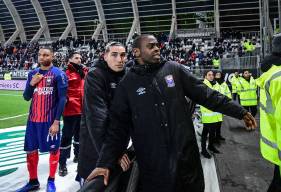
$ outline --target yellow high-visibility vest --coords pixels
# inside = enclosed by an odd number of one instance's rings
[[[206,123],[214,123],[222,121],[222,114],[217,112],[214,112],[202,106],[200,106],[200,110],[201,110],[202,117],[201,119],[203,124]],[[205,84],[212,89],[219,91],[220,86],[219,85],[217,82],[215,85],[213,85],[206,79],[204,79],[204,84]]]
[[[213,59],[212,61],[213,65],[215,68],[219,68],[220,66],[220,60],[218,59]]]
[[[255,81],[254,78],[251,77],[250,82],[249,82],[242,77],[240,77],[238,81],[237,88],[237,93],[239,94],[240,98],[240,102],[242,106],[253,106],[257,105],[257,86]]]
[[[226,82],[222,82],[224,83],[220,84],[220,87],[218,91],[224,95],[230,98],[231,100],[232,98],[231,92]]]
[[[264,158],[274,164],[281,166],[281,66],[277,66],[273,65],[269,70],[261,75],[257,80],[257,84],[260,88],[260,133],[261,131],[260,145],[261,153]]]
[[[12,75],[11,72],[7,72],[9,73],[5,73],[4,76],[4,80],[11,80],[12,79]]]
[[[231,83],[232,89],[232,93],[237,93],[237,89],[238,79],[240,77],[237,77],[233,76],[230,81]]]

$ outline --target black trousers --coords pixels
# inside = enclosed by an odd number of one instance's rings
[[[274,175],[273,179],[272,181],[267,192],[281,192],[281,182],[280,171],[280,167],[276,165],[275,164]]]
[[[62,131],[62,136],[60,148],[60,157],[59,161],[60,165],[65,165],[66,163],[67,158],[70,158],[71,147],[72,141],[73,136],[74,138],[74,143],[73,141],[74,150],[74,154],[77,158],[78,157],[79,151],[79,135],[80,127],[81,115],[75,115],[73,116],[65,116],[63,117],[63,121],[64,125]]]
[[[237,93],[233,93],[232,96],[233,100],[236,101],[236,97],[237,98],[239,105],[240,103],[240,98],[238,94]]]
[[[206,150],[206,144],[208,135],[209,133],[209,147],[214,145],[216,133],[216,130],[221,126],[221,122],[217,122],[215,123],[207,123],[203,124],[203,129],[201,138],[202,140],[201,139],[201,144],[202,150]]]
[[[254,106],[242,106],[248,111],[255,117],[257,113],[257,106],[256,105]]]
[[[222,122],[217,122],[215,134],[215,138],[218,139],[221,137],[221,126]]]

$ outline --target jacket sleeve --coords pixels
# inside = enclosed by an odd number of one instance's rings
[[[103,145],[102,149],[100,153],[99,159],[97,162],[97,167],[104,167],[112,169],[117,162],[118,158],[124,153],[127,147],[129,138],[129,131],[132,126],[131,111],[128,102],[127,95],[124,89],[120,85],[116,91],[114,99],[111,107],[110,116],[110,120],[111,124],[107,132],[106,139]]]
[[[61,72],[56,78],[57,81],[58,95],[57,111],[56,113],[55,120],[57,120],[59,121],[63,112],[66,102],[66,98],[67,92],[68,82],[66,74],[63,72]]]
[[[101,73],[98,72],[98,70],[91,70],[87,75],[85,80],[84,95],[84,106],[83,115],[86,120],[86,127],[88,130],[89,136],[97,151],[100,152],[104,139],[108,121],[108,102],[106,96],[106,89],[105,82],[104,78]]]
[[[213,90],[208,87],[201,81],[194,76],[186,69],[182,66],[179,66],[180,70],[180,77],[184,92],[188,97],[200,105],[201,105],[213,111],[219,112],[224,114],[235,118],[242,119],[244,115],[247,111],[241,106],[237,104],[226,96],[225,96],[217,91]]]

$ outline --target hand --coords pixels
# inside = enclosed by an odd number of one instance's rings
[[[109,169],[105,168],[97,168],[99,167],[95,168],[87,178],[85,182],[88,182],[92,180],[96,177],[99,176],[103,176],[104,178],[104,185],[106,186],[108,185],[109,177],[110,172]]]
[[[35,86],[37,84],[42,80],[43,76],[43,75],[38,72],[32,77],[32,79],[30,83],[31,86]]]
[[[53,137],[58,133],[59,129],[59,121],[57,120],[55,120],[52,125],[49,129],[49,134],[52,138]]]
[[[118,160],[120,167],[121,165],[122,171],[123,169],[123,172],[127,171],[130,167],[131,162],[128,156],[126,155],[128,154],[124,154],[120,160],[119,158],[119,162]]]
[[[248,130],[253,130],[257,128],[257,123],[255,119],[251,114],[251,113],[248,112],[244,115],[243,120],[245,123],[247,131]]]

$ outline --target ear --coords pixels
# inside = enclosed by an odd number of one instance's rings
[[[133,50],[133,54],[135,57],[139,57],[140,55],[140,49],[138,48],[134,48]]]
[[[105,61],[107,61],[108,55],[108,53],[105,53],[103,57]]]

